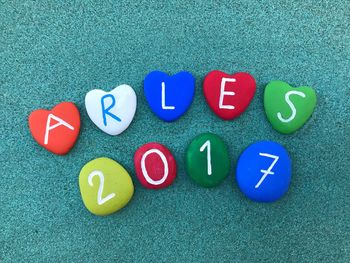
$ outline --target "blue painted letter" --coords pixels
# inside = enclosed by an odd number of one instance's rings
[[[110,110],[114,107],[115,103],[115,98],[114,96],[110,94],[105,94],[101,99],[102,112],[104,125],[107,126],[107,120],[106,115],[108,115],[114,119],[120,122],[122,120],[115,115],[108,111]],[[105,106],[104,100],[108,98],[111,98],[112,100],[112,102],[106,109]]]

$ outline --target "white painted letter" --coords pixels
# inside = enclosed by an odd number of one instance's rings
[[[232,78],[222,78],[221,85],[220,95],[219,104],[219,108],[222,109],[235,109],[235,106],[231,105],[225,105],[223,104],[224,96],[234,96],[235,94],[235,92],[231,91],[225,91],[225,86],[226,82],[232,82],[232,83],[236,82],[236,79]]]
[[[49,136],[49,131],[54,129],[62,125],[66,126],[68,129],[73,130],[74,130],[74,127],[69,124],[63,120],[52,114],[49,114],[47,119],[45,135],[44,140],[44,144],[46,145],[48,144]],[[50,125],[51,119],[53,119],[58,122],[57,123],[51,126]]]
[[[142,172],[147,182],[153,185],[159,185],[161,184],[167,179],[169,170],[167,160],[165,156],[160,150],[156,149],[150,149],[142,156],[141,161],[141,166]],[[145,161],[147,156],[152,153],[155,153],[159,155],[163,163],[164,167],[164,172],[163,177],[159,180],[153,180],[148,174],[146,167]]]
[[[162,109],[167,110],[174,110],[175,108],[175,106],[166,106],[165,103],[165,82],[163,82],[161,83],[162,87],[162,92],[161,97],[162,95]]]
[[[292,111],[292,115],[287,119],[283,118],[281,113],[279,111],[277,114],[278,119],[282,122],[287,123],[291,121],[295,118],[296,114],[296,109],[294,105],[291,101],[289,97],[292,95],[297,95],[303,97],[301,98],[305,98],[306,96],[303,92],[295,91],[290,91],[286,93],[285,98],[285,99],[287,103],[291,109]]]

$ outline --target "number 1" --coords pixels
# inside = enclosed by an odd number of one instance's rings
[[[200,151],[201,152],[203,152],[207,147],[207,171],[208,175],[211,175],[212,173],[211,156],[211,145],[209,140],[208,140],[201,146]]]

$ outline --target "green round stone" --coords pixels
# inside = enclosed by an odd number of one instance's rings
[[[224,142],[219,136],[212,133],[203,133],[196,137],[191,143],[187,149],[186,156],[186,169],[188,174],[195,182],[204,187],[213,187],[219,185],[228,175],[230,168],[230,162],[228,150]]]

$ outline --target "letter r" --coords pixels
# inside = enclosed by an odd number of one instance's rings
[[[115,98],[114,96],[110,94],[105,94],[101,99],[102,112],[103,122],[106,127],[107,125],[107,115],[108,115],[117,121],[121,122],[121,119],[109,111],[115,106]],[[110,105],[106,108],[105,105],[105,101],[107,98],[111,98],[112,101]]]

